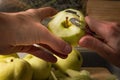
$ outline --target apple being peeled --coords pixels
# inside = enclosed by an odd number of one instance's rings
[[[29,63],[26,61],[22,59],[11,57],[8,58],[0,59],[0,80],[31,80],[32,78],[32,69]]]
[[[65,10],[58,12],[48,24],[48,28],[51,32],[60,37],[72,45],[76,45],[81,37],[85,34],[85,33],[84,29],[86,24],[85,25],[85,20],[84,16],[80,11],[73,9],[65,9]]]
[[[71,53],[70,53],[66,59],[62,59],[58,57],[57,58],[58,60],[54,65],[57,69],[63,71],[61,72],[66,73],[67,70],[70,69],[74,70],[79,71],[82,64],[82,62],[83,60],[81,55],[80,52],[73,48]]]
[[[24,60],[28,61],[31,65],[33,70],[33,76],[32,80],[47,80],[49,78],[51,69],[51,63],[45,61],[37,57],[30,54],[27,54],[24,58]]]

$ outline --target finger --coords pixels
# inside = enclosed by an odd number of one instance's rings
[[[50,17],[56,14],[57,12],[58,11],[53,8],[49,7],[44,7],[46,8],[41,8],[37,9],[37,13],[38,17],[42,20],[48,17]]]
[[[43,38],[47,40],[42,40],[45,42],[40,42],[47,45],[51,48],[52,51],[54,48],[54,52],[55,51],[57,55],[64,54],[62,55],[67,55],[71,52],[72,48],[71,47],[68,43],[57,37],[51,34],[44,37],[46,38]]]
[[[38,49],[38,50],[35,49],[35,47],[32,47],[31,50],[27,51],[28,53],[30,53],[48,62],[52,62],[52,63],[55,63],[57,61],[57,58],[53,54],[48,53],[46,51]],[[34,49],[33,48],[34,48]]]
[[[106,23],[95,19],[88,16],[86,16],[85,19],[90,29],[98,35],[103,38],[105,38],[109,32],[108,33],[108,28],[106,24],[104,24]]]
[[[37,47],[31,46],[18,46],[16,47],[15,47],[13,51],[16,52],[24,52],[29,53],[44,60],[48,62],[53,62],[54,64],[57,60],[57,58],[52,54],[51,54],[44,50]]]
[[[47,45],[43,44],[40,44],[40,46],[42,46],[50,51],[54,54],[61,58],[65,59],[65,57],[66,59],[68,55],[59,53],[60,52],[57,52],[53,49]]]
[[[17,42],[13,44],[16,46],[25,45],[40,44],[40,43],[43,44],[47,45],[51,48],[55,50],[57,53],[58,51],[58,56],[59,54],[68,55],[71,51],[72,49],[70,45],[66,42],[60,38],[59,38],[50,32],[46,27],[41,24],[37,24],[39,23],[35,24],[36,26],[36,28],[33,27],[32,26],[30,31],[25,31],[30,33],[27,34],[29,35],[24,35],[22,32],[22,36],[23,34],[22,38],[21,38],[17,41],[15,41]],[[26,37],[28,38],[25,38]]]
[[[41,39],[36,39],[40,41],[36,42],[37,43],[41,44],[39,43],[47,45],[52,49],[59,53],[60,54],[67,55],[71,52],[72,48],[70,45],[71,44],[69,44],[60,38],[51,33],[49,30],[42,25],[40,25],[44,28],[41,28],[40,32],[39,30],[37,36],[41,36],[42,37],[37,37]]]
[[[79,45],[87,48],[95,51],[101,56],[105,59],[114,64],[117,66],[120,66],[120,63],[118,61],[120,56],[118,55],[120,54],[116,54],[114,49],[113,49],[108,45],[95,38],[91,36],[87,35],[87,36],[82,37],[79,42]]]
[[[79,45],[87,48],[95,51],[98,53],[100,53],[98,54],[105,58],[109,58],[107,57],[112,58],[114,54],[114,51],[114,50],[106,44],[95,38],[91,36],[87,35],[83,37],[82,37],[79,42]],[[111,54],[112,52],[113,54]]]

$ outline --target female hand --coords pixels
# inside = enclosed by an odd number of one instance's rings
[[[43,50],[33,46],[33,44],[37,44],[42,46],[46,48],[54,53],[58,56],[62,58],[66,58],[68,54],[71,50],[71,46],[69,45],[65,42],[59,38],[55,36],[51,33],[49,31],[45,26],[40,23],[42,20],[46,18],[54,15],[55,13],[56,15],[56,10],[52,8],[48,7],[44,8],[34,9],[30,9],[26,11],[13,13],[5,13],[1,12],[0,15],[0,38],[1,36],[0,43],[0,54],[8,54],[16,52],[25,52],[30,53],[47,61],[51,62],[55,62],[58,60],[52,55],[54,54],[50,54]]]
[[[86,21],[90,29],[98,35],[96,36],[98,36],[104,40],[101,40],[97,38],[90,35],[87,35],[81,38],[79,42],[79,45],[95,51],[100,55],[110,62],[120,67],[120,61],[119,63],[120,59],[120,25],[118,25],[118,24],[114,22],[102,21],[96,20],[88,16],[86,17]]]

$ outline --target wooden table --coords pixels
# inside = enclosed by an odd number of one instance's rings
[[[92,16],[93,17],[98,19],[112,21],[119,22],[120,24],[120,0],[88,0],[87,5],[87,11],[88,15]]]
[[[107,68],[101,67],[85,67],[81,68],[81,70],[85,70],[89,71],[92,78],[96,80],[105,80],[111,77],[113,77],[113,75],[109,72]]]

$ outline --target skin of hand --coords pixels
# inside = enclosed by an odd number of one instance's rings
[[[49,31],[45,26],[40,23],[43,19],[53,16],[57,11],[54,9],[50,7],[43,7],[45,8],[31,9],[27,9],[29,10],[13,13],[7,13],[1,12],[0,15],[0,38],[1,36],[0,43],[0,54],[8,54],[18,52],[26,52],[32,54],[45,60],[51,62],[55,62],[57,61],[56,57],[52,54],[50,54],[41,49],[38,48],[33,46],[33,44],[38,44],[46,48],[51,51],[56,55],[62,58],[66,58],[67,56],[71,51],[71,46],[67,43],[65,42],[61,39],[57,37],[51,33]]]
[[[99,37],[103,39],[103,40],[98,39],[95,37],[88,34],[89,35],[86,35],[79,40],[79,45],[95,51],[101,56],[113,64],[119,67],[120,67],[120,61],[119,63],[120,59],[120,26],[119,24],[115,22],[101,21],[91,18],[93,17],[87,16],[86,17],[86,22],[91,30],[96,33]]]

